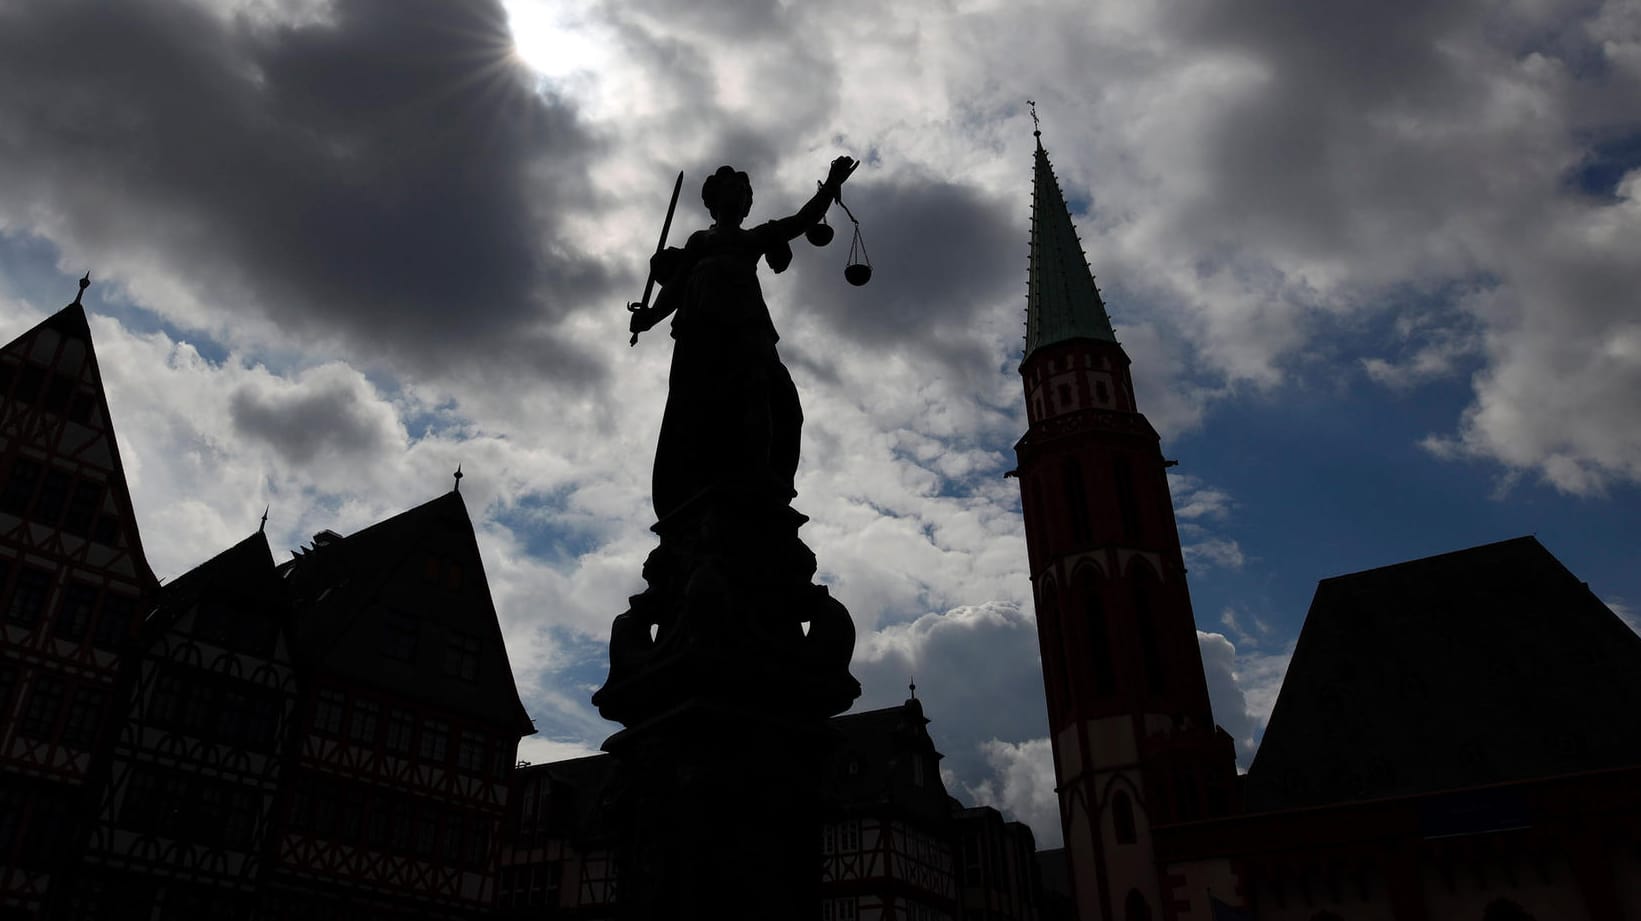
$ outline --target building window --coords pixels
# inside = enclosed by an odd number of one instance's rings
[[[100,648],[115,650],[121,647],[130,633],[136,610],[135,600],[129,596],[110,591],[104,595],[100,613],[94,631],[93,644]]]
[[[1095,397],[1097,402],[1102,405],[1110,404],[1110,394],[1108,386],[1104,380],[1096,380],[1094,383]]]
[[[349,737],[354,741],[370,745],[375,744],[380,708],[374,701],[356,700],[352,706],[349,729]]]
[[[1134,493],[1134,485],[1130,463],[1126,456],[1119,455],[1114,462],[1114,477],[1120,516],[1125,537],[1131,540],[1136,539],[1140,536],[1140,524],[1137,499]]]
[[[70,474],[59,469],[53,468],[47,470],[30,517],[33,521],[55,528],[61,516],[73,478]]]
[[[478,669],[480,642],[477,637],[458,633],[451,633],[445,652],[443,670],[445,675],[467,681],[472,681],[476,679]]]
[[[68,415],[71,420],[81,423],[89,423],[94,410],[94,396],[84,391],[77,391],[71,398]]]
[[[483,735],[469,730],[465,730],[461,732],[458,750],[458,769],[464,773],[475,775],[482,775],[485,768],[485,753],[486,741]]]
[[[52,576],[48,571],[30,566],[25,566],[19,571],[15,588],[7,614],[9,621],[25,626],[32,626],[37,623],[45,609],[50,591]]]
[[[1103,697],[1115,693],[1114,664],[1110,643],[1108,625],[1102,596],[1103,582],[1094,577],[1091,570],[1084,570],[1080,586],[1085,612],[1085,628],[1088,638],[1089,655],[1095,692]]]
[[[19,670],[16,666],[8,662],[0,662],[0,713],[10,713],[9,704],[18,680]],[[5,853],[5,849],[0,846],[0,854]]]
[[[1126,898],[1124,917],[1125,921],[1151,921],[1152,915],[1147,902],[1141,893],[1136,889],[1131,889]]]
[[[911,764],[913,785],[920,788],[924,786],[926,781],[924,758],[920,755],[914,755]]]
[[[3,490],[0,494],[0,511],[22,516],[27,513],[42,471],[41,465],[31,459],[19,457],[13,463]]]
[[[1133,584],[1135,614],[1141,646],[1141,652],[1149,690],[1154,696],[1164,693],[1166,684],[1157,631],[1151,604],[1151,583],[1155,580],[1148,567],[1142,565],[1136,573]]]
[[[447,724],[441,721],[428,720],[421,724],[419,754],[422,760],[437,764],[443,764],[448,758],[447,739],[449,728]]]
[[[106,696],[102,691],[92,687],[79,687],[73,694],[63,732],[63,741],[67,746],[88,751],[95,742]]]
[[[1080,464],[1074,459],[1070,459],[1065,462],[1063,473],[1066,501],[1070,517],[1071,535],[1074,542],[1085,543],[1091,538],[1089,511],[1083,475]]]
[[[314,726],[315,731],[324,735],[336,736],[340,734],[346,700],[338,690],[324,689],[319,691],[315,709]]]
[[[1118,791],[1112,799],[1112,811],[1115,840],[1120,844],[1131,844],[1136,842],[1136,832],[1135,817],[1132,801],[1128,793],[1124,791]]]
[[[103,488],[102,484],[90,479],[81,479],[75,483],[62,524],[62,530],[79,537],[87,537],[93,521],[101,503]]]
[[[858,899],[854,897],[827,899],[822,902],[822,921],[855,921],[858,917]]]
[[[50,739],[54,733],[66,694],[66,688],[61,680],[48,677],[38,677],[30,684],[30,692],[24,710],[18,732],[23,737],[41,740]]]
[[[859,851],[861,845],[861,829],[859,820],[847,820],[839,824],[839,850],[847,852]]]
[[[415,658],[420,627],[418,616],[411,612],[398,609],[390,609],[387,613],[384,623],[384,632],[382,650],[383,655],[389,658],[405,662],[412,662]]]
[[[84,640],[94,615],[99,591],[97,587],[85,582],[69,581],[64,588],[53,625],[53,632],[57,637],[77,642]]]
[[[390,710],[387,722],[386,747],[389,752],[400,754],[408,754],[411,750],[414,722],[411,714],[401,709],[394,708]]]

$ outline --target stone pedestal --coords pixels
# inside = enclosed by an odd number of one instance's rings
[[[827,718],[845,710],[860,692],[847,670],[855,635],[848,611],[812,581],[816,559],[796,534],[805,519],[778,496],[722,487],[702,493],[654,527],[662,542],[644,564],[648,587],[612,625],[610,678],[592,700],[604,716],[626,726],[604,743],[618,763],[607,807],[612,826],[621,830],[616,903],[623,919],[816,918],[821,812],[825,795],[826,765],[836,740]]]

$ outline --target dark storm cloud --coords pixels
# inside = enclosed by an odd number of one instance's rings
[[[1011,303],[1018,306],[1023,321],[1026,245],[1014,212],[1003,203],[973,187],[931,178],[912,178],[895,181],[863,181],[846,185],[843,197],[860,222],[873,269],[868,285],[851,287],[842,276],[854,229],[843,210],[834,205],[828,217],[836,233],[830,245],[816,250],[801,238],[793,243],[802,310],[810,312],[854,346],[922,355],[943,365],[958,380],[995,371],[991,324]]]
[[[532,92],[527,74],[507,59],[506,19],[498,3],[433,0],[357,0],[336,4],[332,21],[276,24],[218,15],[172,0],[62,0],[50,3],[0,3],[0,173],[0,222],[36,230],[80,256],[132,263],[176,282],[227,312],[257,311],[301,339],[340,338],[367,356],[436,366],[508,345],[529,354],[543,373],[572,379],[598,375],[596,362],[555,343],[549,333],[571,305],[606,286],[604,272],[559,235],[554,214],[589,203],[583,170],[595,148],[570,106]]]
[[[380,458],[384,452],[402,448],[403,437],[391,407],[382,402],[359,374],[334,365],[313,371],[299,387],[280,387],[269,381],[241,386],[230,399],[229,411],[237,432],[267,445],[292,464],[304,464],[319,458],[367,463]]]

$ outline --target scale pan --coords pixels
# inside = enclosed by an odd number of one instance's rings
[[[870,279],[873,270],[870,265],[859,263],[847,265],[844,271],[845,278],[851,285],[858,286],[865,285]]]

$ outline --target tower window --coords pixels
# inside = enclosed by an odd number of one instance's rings
[[[1125,901],[1124,921],[1151,921],[1152,915],[1147,902],[1141,893],[1136,889],[1131,889]]]
[[[1090,659],[1093,667],[1095,691],[1103,697],[1115,692],[1114,671],[1106,615],[1100,592],[1100,584],[1093,579],[1088,579],[1084,586]]]
[[[1063,472],[1067,507],[1070,515],[1071,535],[1074,542],[1081,543],[1087,542],[1091,535],[1087,500],[1083,476],[1080,465],[1075,459],[1068,459]]]
[[[1120,455],[1114,460],[1114,477],[1120,516],[1125,537],[1131,540],[1139,538],[1139,515],[1131,468],[1127,457]]]
[[[1131,844],[1136,842],[1136,827],[1132,801],[1127,792],[1118,791],[1112,801],[1112,811],[1114,832],[1117,843],[1122,844]]]
[[[1109,389],[1104,380],[1095,380],[1094,385],[1095,395],[1097,402],[1103,405],[1110,403],[1110,396]]]
[[[1056,396],[1057,402],[1060,408],[1065,409],[1073,408],[1073,404],[1072,395],[1069,387],[1064,384],[1059,384],[1056,389]]]
[[[1161,695],[1165,689],[1163,663],[1158,641],[1156,626],[1151,608],[1151,584],[1153,580],[1148,569],[1143,569],[1134,580],[1134,609],[1141,646],[1141,653],[1147,680],[1148,690],[1154,695]]]

